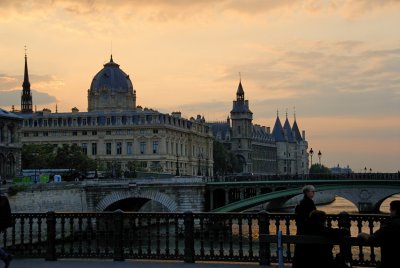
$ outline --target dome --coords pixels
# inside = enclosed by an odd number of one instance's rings
[[[98,92],[102,89],[106,89],[110,90],[114,92],[123,93],[129,93],[133,92],[133,86],[131,81],[129,77],[125,72],[120,69],[118,64],[113,61],[112,54],[109,63],[104,64],[104,68],[97,73],[94,77],[91,84],[90,89],[93,93]]]
[[[105,67],[95,75],[93,79],[89,90],[88,91],[88,111],[107,111],[128,110],[136,109],[136,92],[133,88],[132,82],[127,74],[119,68],[119,65],[113,61],[112,54],[110,60],[110,61],[103,66]]]

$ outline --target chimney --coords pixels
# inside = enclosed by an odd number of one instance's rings
[[[306,139],[305,138],[305,130],[303,130],[302,133],[302,138],[305,142]]]
[[[270,127],[265,128],[267,129],[267,134],[271,134],[270,129]]]

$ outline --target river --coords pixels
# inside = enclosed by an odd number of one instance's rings
[[[328,214],[336,214],[345,211],[352,214],[353,213],[358,213],[356,206],[346,199],[343,198],[339,196],[337,196],[333,202],[329,204],[323,205],[319,205],[316,207],[320,210],[324,211]],[[379,210],[383,213],[388,213],[390,212],[389,207],[390,202],[394,200],[400,200],[400,195],[393,195],[393,196],[386,199],[382,204]]]

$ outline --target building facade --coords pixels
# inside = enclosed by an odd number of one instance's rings
[[[22,118],[16,114],[8,112],[0,108],[0,181],[6,179],[12,179],[15,175],[19,175],[21,171],[21,148],[20,135],[19,135],[21,126]]]
[[[88,94],[88,112],[80,112],[77,108],[73,108],[71,112],[64,113],[52,112],[48,109],[38,112],[24,113],[20,114],[23,119],[21,139],[23,144],[51,144],[58,146],[75,144],[81,147],[83,153],[96,160],[105,162],[109,165],[118,164],[122,170],[127,170],[127,166],[130,161],[137,161],[144,170],[174,174],[212,176],[213,158],[212,152],[213,140],[212,132],[202,116],[188,119],[182,118],[180,111],[169,114],[161,113],[155,110],[136,106],[136,92],[128,75],[120,69],[111,56],[110,60],[93,78]]]
[[[233,101],[233,107],[228,117],[226,122],[215,122],[209,123],[216,141],[223,143],[229,149],[235,154],[240,164],[240,169],[243,173],[266,174],[307,174],[309,169],[308,166],[308,143],[305,139],[305,131],[301,136],[296,119],[291,127],[287,116],[283,128],[278,114],[272,133],[270,127],[253,124],[253,114],[249,107],[249,101],[245,99],[245,95],[241,80],[236,93],[236,100]]]

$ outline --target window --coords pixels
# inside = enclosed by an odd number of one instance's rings
[[[82,135],[86,136],[87,135],[87,131],[82,131]]]
[[[117,155],[121,155],[122,153],[122,143],[121,142],[117,142],[116,147],[116,151]]]
[[[53,126],[57,126],[58,125],[58,121],[59,120],[55,119],[53,121]]]
[[[77,136],[77,131],[73,131],[72,134],[73,136]]]
[[[93,131],[92,132],[93,137],[94,136],[97,135],[97,131],[95,130]]]
[[[240,126],[237,127],[238,133],[239,134],[241,134],[241,130]]]
[[[97,155],[97,143],[92,143],[92,155]]]
[[[121,125],[121,117],[117,117],[116,120],[117,125]]]
[[[46,127],[48,126],[48,121],[46,120],[43,121],[43,126]]]
[[[34,137],[38,137],[38,132],[34,132]]]
[[[158,133],[158,129],[153,129],[153,134],[157,134]]]
[[[157,154],[158,152],[158,145],[159,145],[158,141],[153,141],[153,154]]]
[[[127,142],[127,153],[128,155],[132,155],[133,150],[131,149],[133,149],[132,142]]]
[[[29,137],[29,133],[25,132],[24,135],[24,137]]]
[[[106,121],[106,123],[107,125],[111,125],[111,118],[107,118]]]
[[[48,132],[46,131],[47,132],[43,132],[43,136],[48,136]]]
[[[111,143],[106,143],[106,153],[107,155],[111,155],[111,147],[112,149]]]
[[[106,135],[111,135],[111,131],[106,131]]]
[[[140,142],[140,152],[141,154],[145,154],[146,144],[146,142]]]
[[[81,145],[82,153],[85,155],[87,155],[88,151],[87,150],[87,143],[82,143]]]
[[[83,126],[87,125],[87,121],[84,117],[84,119],[82,119],[82,125],[85,125]]]

